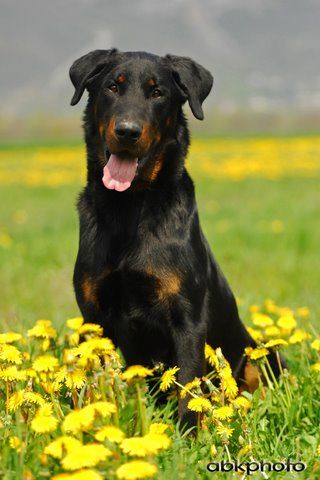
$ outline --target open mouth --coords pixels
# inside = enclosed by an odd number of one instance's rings
[[[138,165],[138,157],[133,157],[128,154],[111,154],[103,170],[103,176],[102,180],[105,187],[109,189],[114,190],[121,192],[125,191],[130,187],[133,180],[136,174],[137,169]]]

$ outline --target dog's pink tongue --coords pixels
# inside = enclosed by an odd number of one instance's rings
[[[135,176],[137,168],[138,162],[138,158],[130,159],[124,159],[117,156],[118,155],[111,154],[109,159],[103,170],[103,177],[102,181],[106,188],[110,189],[114,189],[121,192],[129,188]]]

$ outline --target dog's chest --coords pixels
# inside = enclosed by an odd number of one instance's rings
[[[91,229],[86,218],[82,218],[85,227],[84,242],[79,257],[86,262],[82,271],[80,286],[84,300],[95,305],[107,314],[134,318],[149,315],[153,318],[166,317],[173,304],[181,301],[185,302],[187,297],[185,287],[190,275],[192,253],[190,249],[190,242],[186,241],[189,236],[186,228],[188,224],[184,213],[178,213],[173,209],[167,209],[152,200],[145,201],[141,200],[134,205],[126,204],[107,208],[102,220],[95,215],[92,216]]]

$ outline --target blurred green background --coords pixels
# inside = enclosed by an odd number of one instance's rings
[[[319,318],[320,261],[319,257],[320,229],[319,175],[320,169],[320,139],[312,136],[276,138],[268,137],[236,139],[232,138],[194,139],[188,162],[188,167],[194,179],[202,224],[211,246],[239,301],[240,309],[245,313],[249,304],[258,303],[269,297],[279,304],[292,307],[309,306],[315,327]],[[58,323],[78,313],[72,287],[72,273],[77,251],[78,225],[75,203],[84,183],[85,153],[81,144],[70,143],[62,145],[3,147],[0,152],[0,203],[2,207],[0,213],[0,317],[1,329],[20,329],[25,325],[30,325],[39,318],[48,318]],[[268,155],[279,156],[276,165],[286,167],[275,175],[267,176],[273,164],[268,162]],[[283,154],[292,151],[296,152],[290,166]],[[239,174],[238,165],[242,166]]]

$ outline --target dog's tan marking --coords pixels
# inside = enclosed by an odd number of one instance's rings
[[[152,78],[148,81],[148,84],[151,86],[155,86],[156,84],[155,80]]]
[[[140,146],[145,152],[149,150],[150,147],[153,139],[152,130],[150,124],[146,123],[144,123],[142,130],[142,132],[139,140],[139,144]]]
[[[153,142],[159,143],[161,139],[161,137],[160,132],[153,127],[148,123],[144,123],[142,130],[142,132],[138,142],[139,148],[144,154],[149,150]]]
[[[175,295],[179,293],[181,285],[181,280],[177,274],[167,271],[160,279],[160,289],[159,287],[158,293],[159,299],[164,299],[173,295]]]
[[[102,271],[94,280],[91,275],[86,275],[83,277],[82,284],[82,290],[85,301],[90,302],[94,304],[98,303],[97,293],[97,289],[99,285],[100,282],[104,279],[110,274],[112,270],[109,266],[106,266]]]
[[[157,282],[156,293],[158,300],[165,300],[179,293],[181,288],[181,279],[178,273],[171,270],[162,268],[158,269],[155,267],[149,265],[146,269],[146,273],[156,278]]]
[[[96,289],[96,285],[93,281],[89,276],[85,276],[82,282],[82,290],[85,301],[88,302],[95,304],[97,303]]]
[[[99,124],[98,128],[99,134],[102,139],[103,135],[104,137],[105,125],[101,123],[102,124]]]
[[[260,380],[260,373],[258,367],[249,362],[247,362],[244,369],[244,377],[246,385],[247,388],[250,393],[252,393],[258,388]]]
[[[106,131],[106,137],[107,139],[115,137],[115,122],[116,124],[115,118],[116,117],[112,116],[107,126]]]
[[[161,157],[158,159],[157,159],[149,176],[149,181],[151,182],[155,181],[162,167],[163,163],[163,158]]]
[[[124,74],[122,73],[118,75],[117,80],[118,83],[122,83],[125,82],[126,79]]]

